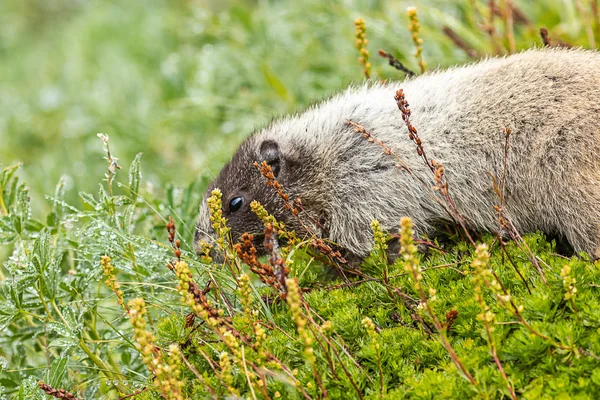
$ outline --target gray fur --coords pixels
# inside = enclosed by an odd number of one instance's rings
[[[503,58],[491,58],[471,65],[425,74],[411,80],[353,87],[301,113],[278,120],[248,138],[211,186],[222,189],[226,216],[235,239],[245,231],[260,233],[262,226],[247,206],[252,199],[257,199],[280,220],[301,231],[293,216],[283,210],[282,203],[251,163],[265,158],[259,152],[264,141],[277,142],[281,154],[279,180],[291,197],[300,197],[305,208],[325,229],[311,222],[313,232],[338,244],[360,259],[368,254],[372,246],[371,219],[378,219],[385,230],[396,233],[401,216],[410,216],[414,221],[417,234],[432,233],[435,224],[450,218],[435,202],[429,186],[424,189],[407,172],[395,168],[396,160],[384,154],[380,147],[367,141],[345,123],[350,120],[361,124],[376,137],[390,146],[423,181],[433,184],[432,175],[418,156],[394,100],[396,90],[402,88],[411,107],[413,124],[418,130],[428,156],[444,164],[450,193],[458,209],[476,229],[494,231],[499,226],[492,206],[499,201],[493,190],[490,174],[500,179],[503,173],[504,143],[503,127],[512,129],[506,181],[505,208],[521,234],[538,230],[563,237],[578,251],[585,251],[600,258],[600,58],[600,53],[593,51],[554,49],[534,49]],[[197,240],[206,239],[210,233],[207,208],[203,201],[197,231]],[[226,203],[240,193],[245,196],[245,204],[240,211],[228,215]]]

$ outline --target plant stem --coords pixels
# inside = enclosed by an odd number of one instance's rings
[[[8,215],[8,212],[5,205],[3,198],[3,190],[0,190],[0,215],[4,216]]]

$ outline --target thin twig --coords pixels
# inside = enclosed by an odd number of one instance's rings
[[[216,393],[212,387],[208,384],[201,374],[199,374],[195,367],[189,362],[185,356],[181,352],[181,357],[186,365],[198,379],[208,390],[211,394],[213,399],[218,399],[218,397]]]
[[[529,294],[532,294],[531,290],[527,281],[524,277],[514,261],[506,249],[505,244],[500,234],[498,232],[498,239],[501,247],[502,253],[502,259],[504,262],[504,256],[506,256],[513,267],[523,282]]]
[[[459,48],[465,52],[470,58],[476,59],[480,57],[477,51],[471,46],[462,38],[451,28],[445,25],[442,29],[443,33]]]
[[[540,29],[540,35],[542,39],[544,46],[549,47],[551,47],[552,46],[551,41],[551,37],[550,39],[549,34],[547,28],[543,27],[541,28]]]
[[[142,393],[147,390],[147,387],[143,387],[142,389],[137,390],[134,392],[130,394],[119,398],[119,400],[122,400],[137,396],[138,395]]]
[[[387,52],[380,48],[378,53],[381,57],[389,59],[388,60],[389,65],[405,73],[406,75],[411,77],[416,75],[414,72],[409,69],[401,62],[397,59],[391,54]]]

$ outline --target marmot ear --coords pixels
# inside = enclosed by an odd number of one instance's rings
[[[261,145],[259,150],[260,154],[261,162],[264,161],[271,167],[271,169],[276,178],[280,171],[281,166],[280,157],[280,152],[278,144],[274,141],[270,140],[265,140]]]

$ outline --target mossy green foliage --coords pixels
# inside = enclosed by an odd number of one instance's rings
[[[581,257],[566,258],[555,253],[554,245],[538,233],[524,238],[545,274],[547,284],[519,246],[510,242],[504,255],[493,236],[479,238],[491,247],[490,267],[522,310],[521,320],[486,287],[482,296],[494,314],[491,338],[507,378],[503,378],[491,352],[472,282],[474,247],[458,240],[439,251],[420,256],[423,286],[437,318],[445,324],[448,311],[458,312],[452,326],[441,331],[476,384],[472,384],[458,369],[425,307],[410,307],[396,289],[417,300],[419,295],[401,260],[390,266],[377,251],[362,266],[363,275],[346,281],[335,277],[303,248],[290,249],[290,277],[298,278],[306,306],[292,316],[291,305],[251,274],[251,312],[244,312],[236,268],[202,263],[193,251],[192,235],[199,202],[211,174],[216,172],[243,137],[276,114],[292,111],[362,78],[353,41],[353,19],[365,17],[374,79],[403,77],[375,56],[378,47],[394,54],[416,72],[405,6],[417,6],[425,61],[430,66],[467,62],[469,57],[442,33],[441,26],[449,26],[481,55],[494,53],[494,45],[478,26],[488,2],[422,0],[408,4],[395,1],[323,2],[319,0],[264,2],[237,0],[203,3],[153,0],[144,2],[8,0],[0,2],[0,140],[0,387],[7,398],[43,399],[38,380],[86,398],[118,398],[138,392],[136,399],[160,399],[158,386],[136,346],[127,307],[118,303],[116,292],[127,300],[145,299],[147,328],[152,334],[163,366],[178,365],[188,398],[219,398],[234,394],[250,398],[345,398],[510,398],[509,386],[522,398],[596,398],[600,388],[600,264]],[[599,23],[577,9],[577,1],[514,2],[530,21],[514,23],[517,49],[541,43],[536,30],[545,25],[552,38],[587,47],[584,20],[600,42]],[[213,282],[207,296],[212,306],[232,321],[228,332],[238,332],[249,341],[236,348],[200,318],[189,324],[190,307],[181,303],[177,279],[167,266],[175,258],[164,227],[170,215],[175,221],[183,257],[200,289]],[[108,170],[97,131],[108,133],[113,156],[118,156],[123,170]],[[109,289],[99,261],[109,255],[115,276]],[[167,361],[169,345],[177,344],[186,363]],[[499,46],[509,47],[501,18],[495,19]],[[565,264],[577,292],[565,285]]]

